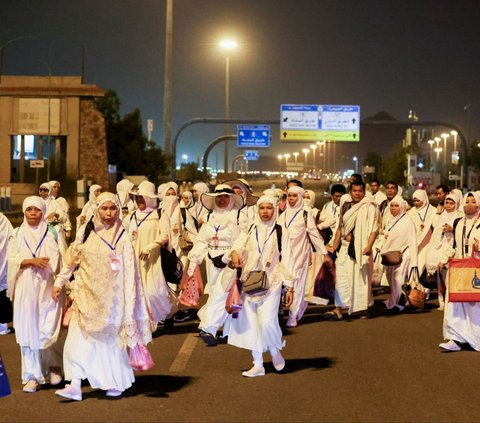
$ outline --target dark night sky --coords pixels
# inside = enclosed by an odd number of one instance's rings
[[[241,45],[231,56],[231,117],[278,119],[280,104],[344,104],[361,105],[362,119],[384,110],[399,120],[406,120],[410,109],[414,109],[421,120],[448,121],[468,133],[468,115],[463,106],[470,104],[470,140],[480,140],[480,1],[467,0],[174,0],[173,130],[178,129],[182,122],[194,117],[222,117],[224,113],[224,81],[225,59],[217,44],[224,35],[232,35]],[[116,90],[122,102],[122,114],[139,107],[146,127],[146,119],[154,119],[153,138],[162,146],[165,0],[0,0],[0,46],[16,37],[27,35],[39,38],[19,39],[5,47],[3,74],[26,74],[47,75],[50,43],[52,75],[80,74],[80,45],[86,45],[86,82]],[[188,154],[191,159],[201,156],[208,143],[223,132],[223,125],[205,127],[194,126],[187,130],[179,141],[177,155]],[[306,147],[285,145],[279,141],[278,128],[272,127],[272,155]],[[347,154],[362,156],[365,152],[361,142],[344,149]],[[223,157],[223,149],[217,147],[218,157]],[[232,157],[239,153],[232,148]]]

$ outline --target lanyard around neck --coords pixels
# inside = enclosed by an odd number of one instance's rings
[[[285,227],[288,229],[291,224],[295,218],[303,209],[299,209],[293,216],[288,223],[287,225],[286,218],[286,211],[285,214]]]
[[[142,219],[139,223],[136,216],[136,212],[135,211],[134,216],[137,228],[139,228],[142,223],[147,219],[154,210],[150,210],[152,211],[148,212],[146,216],[142,218]]]
[[[422,223],[424,223],[426,219],[428,210],[430,206],[431,205],[427,204],[426,210],[424,214],[423,219],[422,218],[419,212],[417,212],[418,215]]]
[[[257,248],[260,255],[263,253],[266,244],[270,238],[272,234],[275,230],[275,226],[274,224],[273,228],[263,243],[262,248],[260,248],[259,236],[258,231],[258,227],[256,227],[256,234]]]
[[[100,236],[94,228],[94,231],[105,244],[113,251],[117,250],[116,249],[116,246],[125,231],[125,229],[122,230],[117,239],[113,245],[106,241],[101,235]]]
[[[386,230],[389,232],[390,232],[393,227],[405,216],[405,212],[401,217],[394,222],[391,227]]]
[[[24,241],[27,247],[30,251],[33,257],[36,258],[36,255],[38,252],[45,239],[48,232],[48,225],[43,235],[34,252],[33,252],[28,243],[26,240],[25,236],[24,238]]]

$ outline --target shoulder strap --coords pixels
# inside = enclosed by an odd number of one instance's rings
[[[460,218],[456,218],[453,223],[453,234],[454,238],[453,245],[454,250],[456,247],[456,238],[455,234],[456,232],[456,228],[459,222],[462,218],[463,217],[458,217]]]
[[[313,252],[316,252],[316,249],[310,238],[310,236],[307,229],[307,231],[306,234],[312,248]],[[306,228],[307,227],[307,223],[308,213],[305,209],[303,212],[303,215]]]
[[[180,212],[182,217],[183,225],[184,227],[186,223],[186,209],[184,208],[180,208]]]
[[[158,207],[157,212],[159,219],[161,218],[162,214],[162,210],[163,209],[159,208]]]
[[[275,224],[275,228],[276,232],[278,249],[280,257],[279,256],[279,260],[281,260],[282,244],[282,226],[278,224]]]

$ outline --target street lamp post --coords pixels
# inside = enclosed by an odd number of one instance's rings
[[[305,156],[305,160],[304,169],[308,168],[307,167],[307,159],[309,151],[309,149],[305,148],[301,151],[303,152]]]
[[[295,164],[297,163],[297,159],[299,155],[299,152],[293,152],[293,155],[295,160]]]
[[[229,39],[224,39],[218,44],[225,52],[225,114],[225,118],[228,119],[230,118],[230,99],[229,66],[229,56],[228,52],[236,48],[237,44],[235,40]],[[228,172],[228,140],[225,140],[224,145],[224,172]],[[230,132],[230,125],[227,123],[225,126],[225,135],[228,136]]]
[[[279,171],[283,170],[281,168],[283,156],[282,154],[278,155],[277,157],[279,160]]]
[[[288,154],[285,154],[283,155],[285,159],[285,170],[288,171],[288,159],[289,159],[291,155],[287,153]]]
[[[444,149],[444,171],[446,174],[446,166],[447,160],[446,162],[447,150],[447,146],[446,142],[450,135],[451,134],[446,133],[442,133],[441,135],[441,139],[442,137],[444,141],[443,151]]]
[[[437,154],[436,161],[437,159],[437,164],[439,160],[439,156],[440,154],[443,150],[444,149],[440,147],[436,147],[434,150]]]
[[[312,158],[313,162],[312,162],[314,169],[316,165],[316,163],[315,165],[316,159],[316,152],[317,146],[316,144],[312,144],[311,146],[310,144],[310,149],[312,149],[313,153],[313,160]]]
[[[355,173],[358,173],[358,159],[355,155],[353,158],[353,160],[355,163]]]
[[[430,146],[430,168],[432,171],[433,154],[433,144],[436,142],[432,139],[428,140],[428,142]]]

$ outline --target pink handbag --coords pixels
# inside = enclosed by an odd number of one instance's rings
[[[136,344],[135,347],[129,349],[129,363],[133,370],[140,371],[144,371],[148,370],[154,366],[154,362],[152,357],[146,346],[140,344]]]
[[[201,295],[203,295],[203,283],[199,266],[197,265],[192,276],[188,276],[188,272],[184,272],[180,286],[181,290],[181,293],[178,300],[182,304],[188,307],[198,307],[199,305]]]

